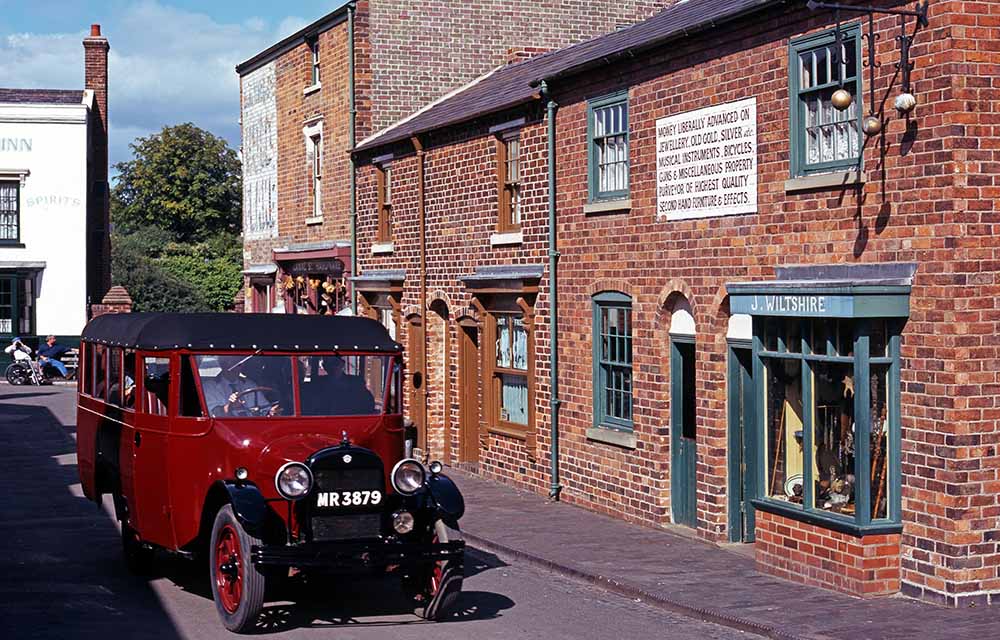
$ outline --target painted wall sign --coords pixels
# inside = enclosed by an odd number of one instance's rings
[[[271,62],[242,78],[242,136],[244,237],[249,240],[277,237],[277,127],[275,62]]]
[[[33,141],[31,138],[15,137],[0,137],[0,152],[32,152]]]
[[[657,159],[657,219],[668,220],[757,213],[757,154],[756,97],[742,100],[661,118],[656,121]]]

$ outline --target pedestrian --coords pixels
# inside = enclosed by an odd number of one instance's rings
[[[58,343],[54,335],[47,335],[45,344],[38,349],[38,356],[43,368],[47,366],[53,367],[60,373],[63,378],[69,379],[70,377],[67,367],[61,362],[61,358],[71,349]]]

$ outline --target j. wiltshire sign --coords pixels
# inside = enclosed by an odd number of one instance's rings
[[[662,118],[656,121],[657,145],[657,218],[666,220],[757,213],[757,155],[756,98],[751,98]]]

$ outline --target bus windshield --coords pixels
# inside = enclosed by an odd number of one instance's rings
[[[292,415],[297,405],[299,416],[321,416],[375,415],[399,412],[398,399],[399,363],[390,355],[314,355],[297,357],[253,354],[249,355],[196,355],[195,359],[208,413],[217,417],[263,417]],[[298,375],[299,402],[295,404],[293,378]]]

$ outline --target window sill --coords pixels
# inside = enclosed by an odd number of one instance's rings
[[[614,200],[589,202],[584,204],[583,211],[585,215],[612,213],[628,213],[631,209],[632,205],[631,198]]]
[[[790,193],[831,188],[856,186],[865,184],[867,180],[866,173],[854,171],[841,171],[837,172],[798,177],[785,181],[785,193]]]
[[[498,425],[493,425],[488,427],[488,432],[505,436],[519,440],[526,441],[527,439],[527,426],[522,426],[516,427],[503,424]]]
[[[501,246],[518,245],[523,243],[523,232],[519,231],[514,232],[493,233],[490,238],[490,245],[493,247]]]
[[[305,224],[309,226],[322,224],[324,220],[323,215],[318,215],[320,216],[316,216],[310,217],[305,219]]]
[[[849,520],[845,520],[815,512],[806,511],[791,505],[767,499],[755,499],[751,501],[754,507],[760,510],[816,526],[858,537],[870,535],[897,534],[902,532],[902,524],[896,523],[882,523],[860,526]]]
[[[587,429],[585,437],[589,440],[617,446],[624,448],[633,449],[637,448],[637,439],[634,433],[609,429],[601,427],[592,427]]]
[[[0,247],[5,248],[25,248],[26,246],[24,243],[12,241],[0,240]]]
[[[303,95],[309,95],[316,92],[320,90],[322,86],[320,82],[316,83],[303,89]]]
[[[387,242],[377,242],[372,244],[371,251],[372,255],[383,255],[392,254],[394,251],[394,244],[391,240]]]

